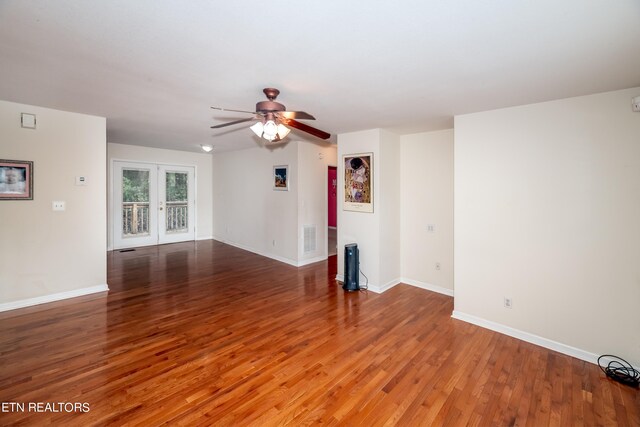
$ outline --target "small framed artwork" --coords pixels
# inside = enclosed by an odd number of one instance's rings
[[[0,160],[0,200],[33,200],[33,161],[4,160]]]
[[[366,212],[373,213],[373,153],[359,153],[357,154],[349,154],[343,156],[344,173],[344,195],[343,210],[348,211]]]
[[[279,165],[273,167],[273,175],[274,185],[273,190],[288,191],[289,187],[288,165]]]

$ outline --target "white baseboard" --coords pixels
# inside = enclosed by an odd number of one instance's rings
[[[0,312],[23,308],[71,298],[87,295],[95,293],[106,292],[109,290],[108,285],[104,284],[105,285],[100,285],[63,292],[10,302],[0,304]]]
[[[299,261],[297,264],[298,268],[299,267],[307,265],[314,263],[323,261],[327,260],[328,257],[326,255],[322,255],[316,257],[304,260]]]
[[[381,294],[382,293],[401,283],[400,277],[392,280],[381,286],[375,284],[369,283],[368,288],[368,290],[370,290],[373,292]]]
[[[455,292],[451,289],[446,288],[428,283],[406,278],[400,278],[401,283],[407,284],[412,286],[427,290],[445,295],[453,297]]]
[[[116,248],[115,249],[113,245],[107,247],[107,251],[111,251],[138,247],[142,247],[155,246],[161,244],[159,243],[153,243],[155,244],[136,246],[126,247],[120,247]],[[186,240],[185,242],[193,241],[210,240],[214,239],[217,240],[221,240],[219,239],[215,239],[213,236],[205,236],[203,237],[196,237],[195,240]],[[167,242],[170,243],[182,243],[180,242]]]
[[[324,255],[304,260],[297,261],[277,255],[261,251],[254,248],[250,247],[234,242],[226,240],[214,236],[211,238],[220,242],[227,244],[252,253],[282,262],[295,267],[299,267],[318,262],[326,260],[328,256]]]
[[[368,284],[368,290],[372,291],[372,292],[380,294],[400,283],[400,279],[395,279],[391,281],[382,286],[377,285],[370,282]],[[335,280],[340,282],[344,282],[344,276],[337,273]],[[360,282],[361,287],[365,284]]]
[[[368,289],[376,293],[382,293],[401,283],[416,287],[449,296],[453,296],[453,290],[427,283],[405,278],[399,278],[390,281],[387,283],[381,286],[375,284],[369,283],[369,287]],[[336,280],[342,282],[344,281],[344,275],[336,275]]]
[[[452,314],[452,318],[467,322],[481,327],[513,337],[566,355],[595,364],[597,364],[598,355],[590,352],[561,343],[504,325],[475,316],[454,310]],[[639,370],[639,367],[634,366],[634,369]]]
[[[295,267],[299,267],[298,262],[294,260],[276,255],[264,252],[238,243],[214,237],[214,239],[221,242],[252,253],[282,262]]]

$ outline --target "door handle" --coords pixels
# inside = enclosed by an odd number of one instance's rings
[[[161,208],[160,206],[159,210],[163,210],[162,206]]]

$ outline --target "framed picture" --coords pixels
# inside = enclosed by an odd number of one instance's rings
[[[289,188],[288,165],[280,165],[278,166],[274,166],[273,169],[274,190],[287,191]]]
[[[344,195],[343,210],[347,211],[368,212],[373,212],[373,153],[358,153],[358,154],[343,155],[344,175]]]
[[[0,200],[33,200],[33,161],[4,160],[0,160]]]

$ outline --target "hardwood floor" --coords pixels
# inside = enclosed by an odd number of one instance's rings
[[[401,284],[379,296],[371,292],[345,293],[335,283],[335,258],[299,269],[213,241],[201,241],[138,249],[133,252],[111,253],[108,260],[109,294],[75,299],[0,314],[0,402],[41,402],[88,402],[89,412],[0,412],[0,424],[107,425],[304,425],[314,423],[355,426],[392,425],[496,425],[501,426],[640,425],[640,392],[607,380],[594,365],[450,318],[452,298]]]

